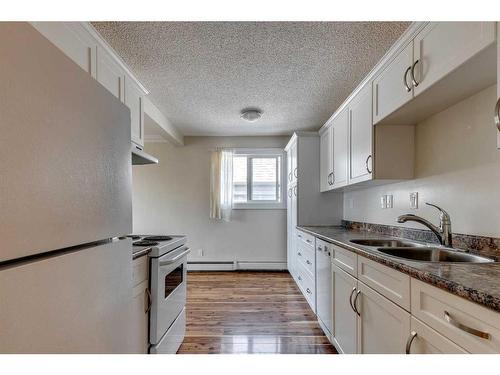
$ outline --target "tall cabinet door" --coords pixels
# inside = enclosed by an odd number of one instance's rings
[[[413,44],[411,41],[373,81],[373,122],[374,124],[381,120],[413,98],[413,94],[412,85],[410,76],[410,72],[413,62]]]
[[[294,202],[293,197],[293,186],[289,186],[287,190],[287,267],[290,273],[294,276],[294,268],[295,248],[294,243],[295,245],[295,231],[293,225]]]
[[[330,125],[320,136],[320,186],[321,192],[327,191],[332,189],[333,165],[333,126]]]
[[[404,354],[407,340],[410,330],[410,314],[361,282],[358,282],[358,289],[360,293],[357,299],[356,307],[360,313],[357,332],[358,350],[358,354]]]
[[[337,348],[341,353],[352,354],[356,354],[357,350],[357,316],[351,305],[352,298],[356,291],[357,284],[357,280],[332,263],[332,285],[333,297],[332,336]]]
[[[298,141],[296,141],[291,145],[290,149],[291,161],[292,183],[293,182],[297,181],[298,177]]]
[[[350,152],[349,175],[349,182],[354,183],[372,179],[373,173],[373,136],[372,113],[372,95],[370,86],[368,85],[362,89],[352,101],[349,110],[349,138]]]
[[[333,160],[332,188],[336,188],[341,187],[346,185],[348,181],[348,167],[349,151],[348,146],[349,112],[346,107],[333,121],[332,128]]]

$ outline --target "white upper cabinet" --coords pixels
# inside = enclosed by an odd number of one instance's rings
[[[332,145],[333,137],[332,132],[333,134],[332,126],[329,126],[320,136],[320,188],[321,192],[327,191],[332,189],[333,162],[333,143]]]
[[[133,81],[127,77],[125,77],[124,92],[124,103],[130,108],[131,116],[131,135],[132,141],[139,145],[144,146],[144,126],[143,97],[143,93],[140,87]]]
[[[412,99],[413,93],[411,78],[411,68],[413,64],[413,44],[411,41],[403,50],[396,55],[392,61],[373,81],[373,123],[376,123]]]
[[[348,181],[348,170],[349,154],[350,156],[348,145],[349,119],[349,112],[346,107],[333,121],[331,128],[332,128],[333,160],[333,168],[331,182],[332,180],[332,188],[338,188],[347,185]]]
[[[373,155],[372,151],[373,147],[372,103],[372,94],[370,85],[366,85],[351,102],[349,108],[350,157],[349,170],[349,183],[355,183],[372,179],[373,165]]]
[[[419,95],[432,85],[464,63],[466,61],[491,44],[495,41],[495,24],[491,22],[431,22],[415,37],[413,45],[414,47],[412,70],[410,74],[413,80],[414,92],[415,96]]]
[[[85,30],[83,26],[78,23],[62,22],[31,22],[32,26],[48,39],[78,65],[95,78],[96,70],[96,55],[97,41]]]
[[[118,99],[123,102],[124,98],[124,86],[125,74],[121,67],[117,63],[115,59],[106,51],[102,48],[98,47],[97,52],[97,72],[96,77],[98,82],[103,86]]]

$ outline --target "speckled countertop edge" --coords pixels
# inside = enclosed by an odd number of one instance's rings
[[[370,259],[407,274],[412,277],[466,299],[500,312],[500,263],[476,264],[468,264],[464,265],[456,264],[409,261],[387,256],[372,248],[351,243],[348,239],[361,238],[397,238],[390,236],[348,229],[338,226],[297,226],[298,229]],[[453,278],[462,280],[453,280],[441,274],[451,270],[455,273]],[[487,282],[479,288],[469,284],[479,283],[483,281]],[[475,278],[475,272],[480,276]],[[471,277],[476,279],[471,283]]]

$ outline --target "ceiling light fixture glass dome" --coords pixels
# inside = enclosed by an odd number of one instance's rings
[[[261,111],[258,109],[246,109],[242,111],[240,117],[245,120],[249,122],[254,122],[258,120],[262,115],[262,111]]]

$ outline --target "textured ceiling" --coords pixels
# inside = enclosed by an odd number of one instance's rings
[[[151,100],[184,135],[267,135],[290,134],[295,130],[319,129],[322,125],[409,25],[407,22],[98,22],[92,24],[119,54],[139,79],[150,91]],[[262,118],[253,124],[239,118],[241,110],[248,107],[259,108],[264,112]]]

